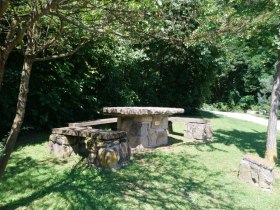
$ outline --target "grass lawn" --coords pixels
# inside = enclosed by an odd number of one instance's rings
[[[7,209],[133,209],[264,209],[280,209],[280,167],[276,169],[278,179],[275,184],[273,190],[268,192],[242,182],[237,177],[239,162],[244,154],[248,152],[264,156],[265,147],[266,127],[245,121],[210,115],[211,121],[214,131],[214,137],[212,143],[202,144],[197,144],[187,141],[182,141],[182,136],[183,125],[179,123],[175,124],[175,132],[179,134],[179,138],[173,135],[170,139],[171,145],[167,147],[161,147],[151,151],[135,154],[130,164],[125,168],[116,172],[104,172],[86,167],[85,160],[78,156],[65,159],[59,159],[48,153],[47,148],[48,134],[40,134],[24,135],[19,139],[19,143],[11,158],[4,178],[0,185],[0,208]]]

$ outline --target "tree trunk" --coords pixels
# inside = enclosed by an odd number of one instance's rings
[[[16,113],[12,126],[11,130],[7,139],[3,156],[0,159],[0,178],[2,178],[10,156],[13,150],[15,144],[22,125],[24,119],[27,96],[29,89],[29,82],[31,70],[32,68],[33,60],[31,59],[27,56],[24,60],[20,86],[17,105]]]
[[[7,59],[7,56],[2,52],[4,51],[0,51],[0,90],[1,92],[2,82],[3,84],[4,70]]]
[[[280,85],[280,50],[278,53],[278,60],[276,66],[276,73],[273,86],[271,98],[270,114],[268,124],[267,132],[266,151],[265,158],[270,161],[276,163],[277,159],[277,123],[278,107],[279,103]]]

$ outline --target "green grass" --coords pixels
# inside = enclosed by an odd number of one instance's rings
[[[198,144],[184,140],[180,135],[182,135],[183,125],[175,122],[175,131],[179,136],[170,138],[171,145],[167,147],[161,147],[151,151],[134,155],[129,165],[125,168],[116,172],[104,172],[86,167],[85,160],[78,156],[67,159],[59,159],[48,153],[47,148],[48,134],[26,135],[19,139],[19,143],[11,158],[4,178],[0,185],[0,208],[7,209],[133,209],[280,209],[280,187],[279,176],[272,191],[268,192],[240,181],[237,177],[239,162],[246,152],[253,153],[264,156],[266,129],[262,126],[244,121],[202,114],[211,119],[214,131],[214,137],[212,143]],[[279,167],[275,170],[279,173]]]

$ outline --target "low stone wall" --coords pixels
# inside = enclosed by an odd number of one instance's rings
[[[118,169],[127,164],[130,159],[131,153],[129,143],[127,137],[126,132],[122,131],[107,131],[94,129],[80,128],[71,128],[67,127],[65,128],[53,129],[53,133],[49,136],[49,149],[54,155],[65,158],[70,156],[74,154],[85,153],[88,155],[88,165],[94,167],[99,167],[105,169]]]
[[[273,187],[274,177],[273,168],[274,170],[274,163],[271,163],[264,159],[257,156],[246,154],[243,158],[240,163],[238,177],[242,180],[246,182],[257,186],[266,189],[270,189]]]

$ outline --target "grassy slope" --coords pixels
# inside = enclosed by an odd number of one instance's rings
[[[13,154],[3,181],[0,184],[0,207],[10,209],[26,207],[33,209],[90,209],[94,208],[101,209],[228,209],[280,209],[280,179],[279,175],[272,191],[267,192],[239,181],[237,177],[239,162],[245,152],[251,152],[263,156],[265,145],[265,127],[255,124],[243,121],[226,118],[211,118],[215,135],[212,143],[202,144],[194,144],[190,142],[184,142],[177,139],[171,139],[172,145],[168,147],[162,147],[150,152],[135,154],[129,166],[117,172],[103,172],[98,170],[86,168],[84,160],[77,156],[66,159],[58,159],[47,152],[47,135],[26,136],[20,139],[21,143]],[[177,123],[174,128],[175,132],[182,133],[182,124]],[[279,173],[279,166],[276,171]]]

